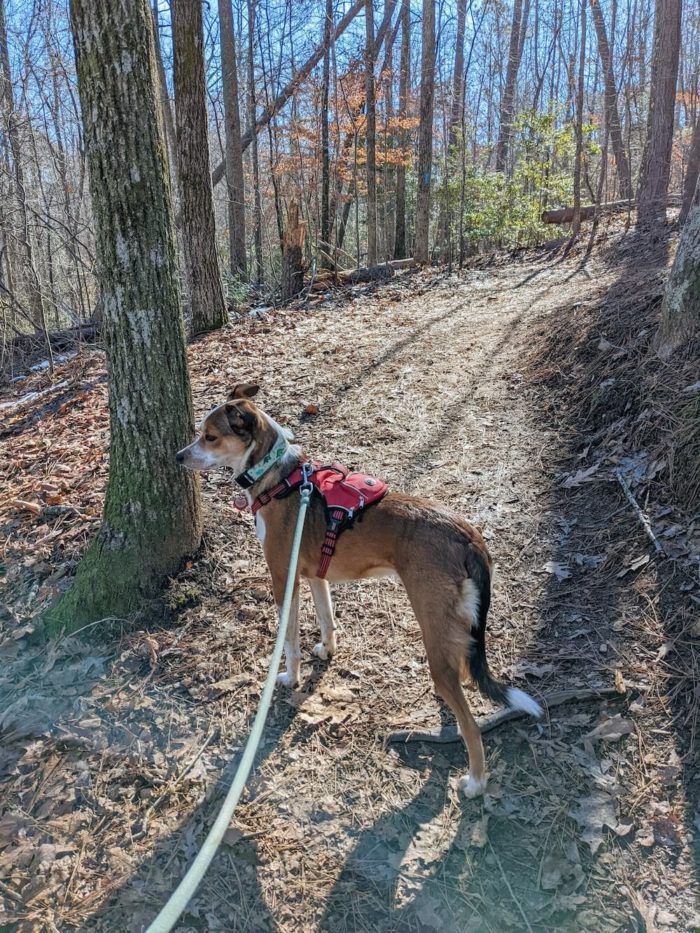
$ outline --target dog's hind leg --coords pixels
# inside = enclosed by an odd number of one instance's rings
[[[329,659],[335,652],[336,648],[334,620],[332,599],[328,582],[324,579],[310,578],[309,582],[321,632],[321,642],[314,647],[313,653],[323,660]]]
[[[467,748],[469,763],[469,773],[459,780],[459,787],[466,797],[472,798],[482,794],[487,784],[484,749],[480,730],[469,708],[460,680],[460,674],[453,668],[445,664],[442,658],[432,659],[428,657],[431,672],[437,691],[451,708],[456,716],[461,734]]]

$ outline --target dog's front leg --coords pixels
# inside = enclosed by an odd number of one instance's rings
[[[276,683],[292,688],[296,687],[300,680],[300,662],[301,658],[300,649],[298,611],[299,605],[298,580],[291,604],[288,624],[284,646],[284,650],[287,667],[286,671],[279,672]],[[284,590],[283,586],[278,595],[278,589],[275,585],[275,598],[278,609],[278,615],[281,611]]]
[[[321,642],[314,647],[313,653],[323,660],[327,660],[334,654],[336,649],[333,607],[329,585],[325,579],[310,578],[309,582],[321,632]]]

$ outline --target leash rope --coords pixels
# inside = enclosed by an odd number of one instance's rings
[[[147,933],[169,933],[181,915],[199,885],[216,853],[230,822],[252,767],[262,736],[274,689],[276,676],[280,665],[293,597],[298,559],[306,513],[313,488],[305,471],[300,504],[289,561],[288,573],[276,641],[270,660],[268,673],[257,712],[238,768],[216,819],[190,868],[159,913],[147,929]]]

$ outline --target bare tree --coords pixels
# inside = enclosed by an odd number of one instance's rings
[[[656,0],[649,109],[647,135],[640,173],[638,197],[638,223],[644,226],[665,216],[665,211],[670,174],[681,27],[681,0]]]
[[[403,127],[400,131],[399,138],[401,147],[405,151],[408,147],[410,140],[410,132],[405,128],[408,112],[408,103],[410,80],[410,0],[402,0],[400,17],[402,34],[400,66],[399,93],[399,120]],[[406,227],[406,168],[403,159],[397,167],[396,178],[396,226],[394,246],[394,259],[405,258],[407,246]]]
[[[322,261],[322,265],[327,267],[333,264],[329,255],[331,235],[330,178],[329,106],[331,39],[333,20],[333,0],[326,0],[326,5],[323,43],[324,47],[321,108],[321,156],[322,166],[321,219]]]
[[[231,0],[218,0],[225,127],[225,157],[228,206],[229,246],[230,271],[233,276],[245,281],[247,276],[245,213],[245,194],[240,122],[238,73]]]
[[[695,121],[686,170],[681,210],[679,216],[679,222],[682,226],[688,218],[693,203],[697,204],[700,199],[697,184],[700,173],[700,114]]]
[[[19,246],[18,284],[22,286],[27,298],[30,317],[36,330],[41,330],[46,328],[44,304],[35,259],[27,205],[18,116],[15,106],[7,33],[5,2],[0,0],[0,81],[2,85],[1,99],[4,111],[5,125],[11,157],[13,182],[12,196],[16,206],[17,222],[14,226],[13,234],[17,239]]]
[[[598,46],[604,77],[604,99],[606,130],[610,137],[617,170],[621,197],[630,200],[633,196],[630,167],[623,141],[617,98],[617,89],[613,69],[612,55],[602,11],[599,0],[590,0],[594,24],[596,31]]]
[[[72,0],[71,19],[97,241],[98,274],[102,295],[104,331],[109,373],[110,469],[101,530],[82,560],[70,591],[46,616],[50,628],[76,628],[103,617],[123,617],[143,608],[143,601],[156,593],[164,577],[175,572],[184,556],[197,548],[201,532],[198,488],[194,476],[176,465],[174,453],[192,439],[193,417],[186,360],[163,133],[159,110],[151,13],[146,0]]]
[[[175,101],[177,137],[178,173],[180,189],[181,226],[185,268],[191,312],[191,329],[195,335],[223,326],[227,319],[217,258],[215,226],[209,163],[208,134],[204,66],[202,8],[201,0],[174,0],[172,7],[173,22]]]
[[[586,53],[587,21],[587,0],[580,0],[580,23],[578,83],[576,97],[576,119],[575,123],[576,141],[573,192],[573,218],[572,233],[574,238],[579,237],[581,224],[581,189],[583,150],[583,121]]]
[[[374,62],[374,33],[373,0],[366,0],[365,84],[366,128],[366,170],[367,192],[367,261],[370,266],[377,264],[377,201],[376,178],[376,112]]]
[[[496,148],[496,171],[505,171],[508,165],[509,156],[513,133],[513,123],[515,112],[515,95],[517,78],[522,54],[524,31],[527,21],[527,16],[523,17],[523,0],[514,0],[506,78],[500,108],[499,133]]]
[[[260,188],[259,166],[257,132],[253,132],[251,141],[252,145],[251,156],[253,171],[253,229],[255,260],[255,270],[254,279],[257,285],[262,283],[264,276],[262,242],[262,210]],[[250,127],[256,127],[255,59],[254,54],[255,33],[256,25],[256,6],[257,0],[248,0],[247,4],[248,14],[248,118]]]
[[[433,138],[433,115],[435,52],[435,0],[423,0],[421,75],[418,151],[415,243],[414,257],[418,263],[427,263],[429,259],[429,239]]]

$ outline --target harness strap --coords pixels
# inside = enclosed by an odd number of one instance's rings
[[[321,550],[321,558],[317,570],[317,577],[324,578],[327,572],[335,550],[340,531],[340,527],[347,513],[341,508],[331,510],[329,521],[327,525],[324,541]]]

